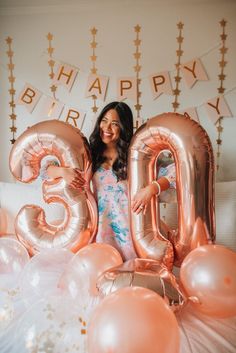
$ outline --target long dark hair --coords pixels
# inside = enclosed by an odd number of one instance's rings
[[[127,177],[127,161],[128,149],[131,139],[133,135],[133,115],[131,110],[127,104],[123,102],[115,102],[110,103],[105,106],[101,112],[98,117],[93,131],[89,138],[92,157],[93,173],[106,161],[106,157],[102,156],[107,146],[102,142],[100,135],[100,123],[105,114],[111,109],[115,110],[118,114],[120,121],[120,134],[119,139],[117,142],[117,148],[118,156],[113,164],[112,168],[118,180],[125,180]]]

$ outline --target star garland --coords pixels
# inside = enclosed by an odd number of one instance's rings
[[[175,113],[180,104],[178,102],[178,95],[179,97],[181,90],[180,92],[179,86],[181,79],[180,73],[181,57],[183,55],[182,44],[184,38],[182,35],[182,30],[184,26],[185,25],[181,22],[180,21],[177,25],[177,27],[179,30],[179,36],[176,38],[178,43],[178,48],[176,52],[177,56],[177,63],[175,64],[177,71],[175,78],[174,76],[175,82],[175,88],[173,91],[175,98],[173,103],[172,104]]]
[[[53,60],[54,47],[53,49],[52,45],[53,35],[49,32],[46,37],[48,40],[48,46],[47,50],[49,57],[48,63],[50,68],[50,71],[49,76],[52,81],[54,77],[54,72],[55,60]],[[50,89],[53,95],[54,99],[56,99],[56,94],[57,86],[54,84],[53,83],[51,87],[50,85]]]
[[[92,40],[90,44],[90,45],[92,49],[92,54],[90,57],[91,63],[92,61],[92,66],[91,70],[90,70],[92,74],[97,74],[96,62],[97,58],[96,53],[97,44],[96,39],[97,30],[94,26],[90,31],[92,35]],[[93,106],[92,109],[93,113],[96,113],[98,109],[97,105],[96,104],[97,100],[97,96],[96,95],[92,95],[93,102]]]
[[[134,40],[135,48],[134,56],[135,60],[135,64],[134,69],[136,76],[136,87],[137,91],[136,96],[136,100],[135,109],[137,113],[136,122],[135,120],[135,125],[134,129],[137,129],[141,124],[141,120],[140,113],[142,106],[140,103],[140,99],[141,95],[140,86],[141,82],[140,75],[141,67],[140,62],[141,54],[140,49],[141,41],[139,37],[140,29],[141,31],[141,26],[137,25],[134,28],[136,35],[136,39]]]
[[[217,89],[219,94],[223,94],[225,90],[224,85],[224,81],[226,77],[224,70],[227,63],[225,60],[225,54],[227,53],[228,49],[225,45],[227,36],[225,32],[226,23],[227,23],[223,18],[220,22],[220,26],[222,27],[222,32],[220,36],[220,37],[222,44],[219,50],[221,55],[221,60],[219,61],[220,73],[218,76],[220,83],[220,87]],[[217,146],[216,161],[217,159],[216,167],[216,171],[218,171],[220,166],[219,164],[220,158],[221,152],[220,154],[220,149],[222,145],[222,134],[223,130],[222,123],[223,117],[220,117],[217,122],[216,124],[217,132],[217,138],[216,140]]]
[[[14,87],[15,78],[13,73],[15,65],[13,63],[13,55],[14,53],[11,46],[13,39],[7,36],[6,41],[6,42],[8,46],[7,55],[9,59],[8,70],[9,68],[9,73],[10,73],[8,78],[10,85],[10,89],[8,90],[11,98],[10,99],[9,106],[10,104],[11,114],[10,113],[9,117],[11,120],[11,125],[10,130],[12,134],[12,139],[10,140],[11,144],[14,144],[16,140],[15,138],[15,134],[17,130],[16,123],[15,125],[16,117],[17,117],[15,111],[16,104],[15,103],[15,95],[16,91]]]

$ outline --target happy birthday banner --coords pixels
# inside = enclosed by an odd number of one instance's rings
[[[135,45],[135,50],[134,54],[135,62],[134,70],[136,75],[118,77],[116,81],[117,93],[117,100],[122,101],[126,99],[133,100],[135,108],[137,112],[136,122],[137,128],[141,122],[140,111],[142,106],[140,103],[141,92],[140,87],[141,81],[148,80],[151,94],[153,99],[157,99],[163,94],[174,96],[173,108],[195,120],[199,121],[197,109],[200,106],[190,107],[180,111],[179,107],[178,98],[180,94],[179,83],[183,77],[188,89],[192,89],[198,81],[208,81],[209,79],[205,68],[199,56],[181,64],[180,60],[183,54],[182,46],[183,42],[183,23],[179,22],[177,26],[179,33],[177,40],[178,44],[177,55],[177,62],[175,65],[177,72],[174,77],[175,87],[173,87],[170,76],[171,71],[167,70],[150,74],[147,78],[140,78],[141,67],[140,62],[141,55],[140,46],[141,42],[140,37],[141,28],[138,24],[135,28],[136,37],[134,41]],[[47,36],[48,42],[48,46],[47,50],[49,57],[48,63],[50,68],[49,76],[52,84],[50,87],[53,97],[50,97],[36,87],[26,82],[15,103],[13,96],[11,100],[12,108],[17,104],[22,105],[26,108],[28,112],[32,113],[43,97],[43,105],[42,109],[43,115],[51,119],[59,119],[63,113],[63,119],[77,127],[77,119],[84,120],[87,112],[77,107],[66,105],[56,97],[56,93],[58,86],[62,86],[70,92],[74,89],[79,79],[78,76],[79,69],[71,64],[62,62],[53,58],[54,49],[52,45],[53,35],[49,32]],[[92,54],[90,58],[92,63],[91,72],[88,76],[84,94],[84,98],[92,98],[93,102],[92,112],[97,113],[98,107],[96,104],[97,100],[105,101],[110,77],[106,75],[99,74],[96,65],[97,56],[95,51],[97,46],[96,36],[98,30],[94,27],[90,31],[92,35],[92,40],[90,43],[92,50]],[[207,99],[201,106],[205,106],[207,113],[214,125],[223,117],[233,117],[225,99],[226,91],[223,95],[222,90],[216,97]],[[8,66],[11,68],[11,74],[14,67],[11,61]],[[15,133],[16,129],[15,125],[10,128]],[[13,92],[12,79],[10,75],[11,81],[11,92]],[[14,110],[10,116],[15,117]],[[10,39],[12,38],[7,37],[7,44]],[[13,136],[12,143],[16,140]],[[13,57],[8,55],[11,60]],[[221,72],[221,80],[223,75]]]

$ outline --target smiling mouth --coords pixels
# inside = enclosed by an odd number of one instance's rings
[[[105,131],[102,132],[103,136],[108,137],[110,137],[114,134],[107,132],[103,132]]]

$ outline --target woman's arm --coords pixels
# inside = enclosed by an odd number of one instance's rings
[[[138,214],[142,211],[143,211],[145,215],[146,209],[146,208],[151,199],[154,195],[160,195],[161,192],[167,190],[170,186],[169,180],[165,177],[162,177],[155,181],[154,181],[148,185],[137,192],[132,201],[131,207],[132,211]]]
[[[175,188],[176,180],[175,164],[171,162],[171,164],[164,168],[160,168],[160,170],[158,176],[159,176],[157,180],[152,181],[149,185],[143,188],[137,192],[132,201],[131,207],[132,211],[138,214],[143,211],[144,215],[146,211],[146,208],[151,199],[154,195],[158,195],[159,196],[161,192],[166,190],[171,187]]]

